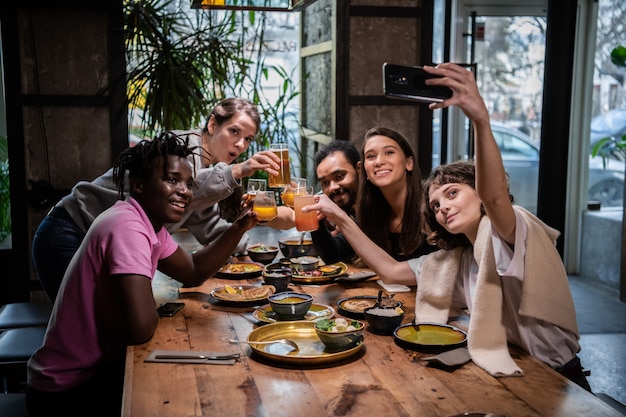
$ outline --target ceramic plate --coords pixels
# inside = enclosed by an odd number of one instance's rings
[[[213,289],[210,294],[212,297],[225,304],[247,306],[257,305],[267,303],[267,297],[270,295],[275,293],[275,287],[268,285],[254,286],[256,285],[232,285],[231,288],[238,292],[234,294],[229,293],[226,286]],[[237,295],[241,295],[241,299],[238,299]],[[247,296],[247,292],[252,294]],[[262,290],[266,288],[266,292]]]
[[[330,306],[321,304],[313,303],[311,307],[305,316],[304,320],[311,321],[323,318],[330,318],[334,317],[335,313],[334,309]],[[278,317],[273,311],[269,304],[256,309],[253,313],[253,316],[259,321],[267,323],[273,323],[279,321]]]
[[[339,313],[347,317],[358,319],[366,319],[364,312],[365,309],[374,306],[377,300],[377,296],[371,296],[365,295],[363,296],[356,296],[340,299],[337,303]],[[396,302],[391,307],[403,307],[403,302],[393,299],[391,299]],[[388,304],[384,304],[385,306],[389,306]]]
[[[449,325],[433,323],[419,323],[419,326],[411,323],[400,326],[394,332],[394,339],[399,346],[420,352],[437,353],[461,347],[466,345],[467,337],[466,332],[456,327]]]
[[[356,354],[364,344],[364,337],[355,347],[342,351],[328,351],[323,343],[319,338],[315,330],[313,321],[290,321],[286,322],[278,322],[259,327],[250,333],[247,339],[249,342],[274,340],[284,338],[292,340],[298,344],[299,350],[294,352],[289,346],[282,344],[250,345],[253,351],[263,357],[277,362],[304,365],[316,365],[330,363],[342,360]]]
[[[345,316],[358,319],[365,319],[364,311],[366,308],[373,307],[377,300],[377,296],[355,296],[353,297],[345,298],[338,300],[337,304],[339,313]]]
[[[335,278],[340,276],[346,273],[348,269],[348,266],[342,262],[332,264],[324,265],[319,266],[317,270],[311,272],[306,274],[300,274],[294,271],[291,282],[295,283],[316,284],[334,282]],[[336,266],[335,271],[337,272],[330,273],[326,273],[319,269],[321,268],[323,269],[327,268],[331,268]]]
[[[264,267],[264,265],[260,263],[252,262],[237,262],[235,263],[229,263],[224,265],[215,275],[216,278],[237,279],[247,279],[257,277],[261,275]]]

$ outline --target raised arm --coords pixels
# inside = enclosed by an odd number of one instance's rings
[[[233,252],[238,243],[245,232],[258,224],[256,213],[249,210],[243,214],[227,229],[221,235],[206,246],[192,255],[188,253],[179,247],[171,256],[159,262],[158,269],[162,272],[182,283],[187,286],[196,286],[200,285],[207,279],[215,274],[226,262]]]
[[[354,250],[361,258],[384,282],[391,283],[399,283],[407,285],[416,285],[416,280],[414,272],[406,261],[398,262],[385,251],[376,244],[370,240],[368,236],[363,232],[353,219],[327,196],[322,194],[316,197],[316,204],[304,207],[303,211],[310,211],[317,210],[320,214],[322,218],[327,218],[338,226]]]
[[[446,86],[452,89],[453,93],[452,97],[441,103],[434,103],[430,105],[430,109],[443,108],[456,104],[472,122],[475,134],[475,157],[476,179],[475,188],[491,221],[494,228],[501,237],[511,245],[515,243],[515,217],[507,186],[507,179],[500,152],[492,132],[487,108],[478,90],[473,72],[452,63],[445,63],[435,67],[425,67],[425,71],[444,78],[434,78],[427,81],[428,84]]]

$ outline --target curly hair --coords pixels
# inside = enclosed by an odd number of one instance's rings
[[[429,193],[431,185],[440,186],[451,183],[465,184],[475,189],[475,163],[471,160],[464,160],[441,165],[433,169],[428,177],[424,180],[423,187],[423,195],[422,216],[424,220],[423,227],[423,233],[426,235],[428,243],[447,250],[462,246],[470,246],[472,242],[463,234],[453,234],[449,232],[441,225],[437,221],[434,212],[430,206]],[[481,203],[481,216],[486,215],[486,211]],[[509,192],[509,198],[511,202],[515,201],[513,197]]]
[[[336,152],[341,152],[345,158],[356,170],[358,162],[360,161],[360,154],[356,147],[352,142],[345,140],[334,140],[324,146],[315,153],[314,158],[314,164],[315,168],[328,156]]]
[[[169,130],[150,140],[144,140],[132,147],[127,148],[116,157],[113,166],[113,179],[118,188],[118,199],[124,199],[124,190],[126,178],[126,173],[130,177],[146,178],[152,175],[155,159],[159,158],[163,160],[163,170],[165,175],[168,171],[168,156],[171,155],[186,158],[190,155],[195,154],[196,147],[189,147],[189,143],[188,138],[184,139]]]

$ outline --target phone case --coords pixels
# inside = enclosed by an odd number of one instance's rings
[[[164,317],[169,317],[173,316],[173,315],[184,307],[184,303],[170,302],[168,302],[158,307],[157,310],[159,316]]]
[[[452,90],[446,87],[434,86],[426,86],[425,80],[431,78],[436,78],[436,76],[426,73],[421,66],[408,66],[385,63],[383,65],[383,90],[385,95],[389,97],[429,103],[434,102],[441,102],[452,96]]]

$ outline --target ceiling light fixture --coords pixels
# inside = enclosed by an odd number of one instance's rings
[[[276,11],[291,12],[299,11],[316,1],[314,0],[191,0],[191,9],[211,9],[234,10]]]

